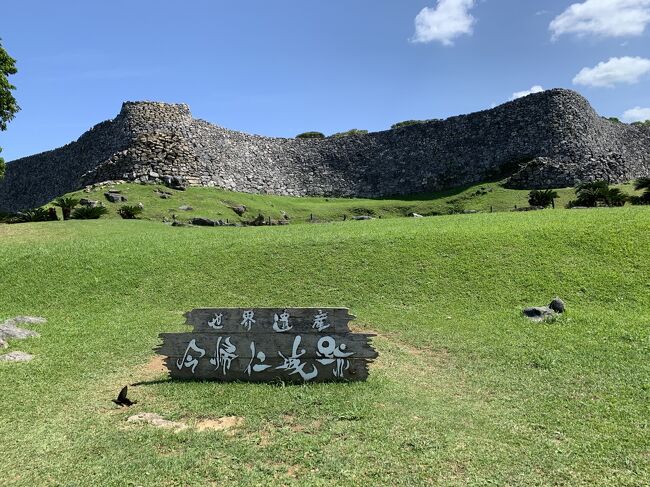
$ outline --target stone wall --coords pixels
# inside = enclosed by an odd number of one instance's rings
[[[160,181],[163,176],[181,176],[194,185],[222,187],[236,191],[300,196],[315,195],[378,197],[438,190],[480,182],[494,177],[508,177],[508,185],[520,188],[565,187],[581,181],[604,179],[614,183],[650,175],[650,130],[611,122],[598,116],[584,98],[570,90],[551,90],[510,102],[490,110],[366,135],[320,139],[293,139],[271,138],[231,131],[192,117],[188,106],[146,102],[127,102],[114,120],[101,123],[82,136],[78,141],[56,150],[8,163],[6,179],[0,185],[0,208],[12,210],[40,205],[57,196],[95,182],[118,179],[146,182]]]

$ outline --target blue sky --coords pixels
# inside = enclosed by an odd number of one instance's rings
[[[328,133],[354,128],[381,130],[404,119],[440,118],[489,108],[535,86],[572,88],[585,95],[601,115],[621,117],[627,110],[628,122],[650,113],[650,0],[423,0],[251,0],[227,1],[114,0],[110,2],[20,0],[2,5],[2,44],[17,61],[19,73],[11,78],[22,110],[0,138],[4,158],[8,161],[70,143],[95,124],[116,116],[124,100],[149,100],[189,103],[194,116],[233,129],[273,136],[293,136],[308,129]]]

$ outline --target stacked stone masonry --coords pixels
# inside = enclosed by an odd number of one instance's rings
[[[0,184],[0,209],[12,211],[41,205],[60,195],[97,182],[120,179],[142,182],[160,182],[164,176],[180,176],[192,185],[224,188],[240,192],[301,196],[309,195],[379,197],[410,194],[462,186],[497,178],[506,178],[508,186],[518,188],[568,187],[582,181],[603,180],[616,183],[650,175],[650,129],[612,122],[597,115],[585,99],[573,91],[556,89],[525,97],[486,111],[365,135],[320,139],[288,139],[263,137],[229,130],[192,118],[188,105],[147,102],[126,102],[116,119],[100,123],[74,142],[55,150],[17,160],[8,164],[6,177]]]

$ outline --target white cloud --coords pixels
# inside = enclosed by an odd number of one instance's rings
[[[620,58],[611,58],[606,62],[602,62],[592,68],[585,67],[577,74],[573,80],[573,84],[580,85],[602,87],[611,87],[619,83],[633,84],[638,82],[643,75],[650,71],[650,60],[639,57],[622,57]]]
[[[643,108],[638,106],[636,107],[625,111],[621,118],[624,121],[629,123],[633,122],[650,120],[650,108]]]
[[[543,87],[539,85],[534,85],[536,86],[531,87],[531,89],[523,91],[513,93],[511,99],[512,100],[513,100],[524,97],[531,94],[538,93],[545,91]]]
[[[438,0],[436,8],[428,7],[423,8],[415,19],[415,34],[411,42],[426,43],[437,41],[447,46],[453,45],[453,40],[460,35],[468,35],[472,33],[473,26],[475,22],[475,18],[468,13],[474,6],[476,0]]]
[[[646,26],[650,21],[650,0],[587,0],[582,3],[574,3],[552,21],[549,27],[553,34],[554,39],[563,34],[575,34],[582,36],[589,34],[611,37],[636,36],[643,34]]]

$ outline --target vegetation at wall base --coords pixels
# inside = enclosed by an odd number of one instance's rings
[[[514,212],[253,228],[176,228],[149,221],[130,222],[119,218],[0,226],[0,320],[21,315],[45,316],[49,323],[33,327],[42,337],[10,342],[8,352],[20,350],[36,356],[31,363],[0,365],[0,421],[1,483],[20,486],[81,485],[485,485],[641,486],[650,478],[648,323],[650,319],[650,241],[647,237],[650,207],[630,207],[579,211]],[[153,352],[161,332],[187,332],[182,313],[198,306],[347,306],[357,317],[353,328],[379,334],[373,341],[380,354],[366,383],[298,386],[169,382]],[[546,304],[557,294],[567,303],[567,312],[552,323],[531,323],[520,314],[523,307]],[[183,432],[128,422],[127,418],[147,411],[189,426]],[[126,383],[136,406],[120,409],[111,402]],[[244,418],[232,429],[216,430],[222,418]],[[527,192],[517,193],[526,205]]]
[[[580,184],[576,187],[576,199],[571,201],[567,204],[567,208],[578,207],[595,207],[599,206],[616,207],[624,206],[629,196],[623,192],[620,188],[612,187],[605,181],[594,181]]]

